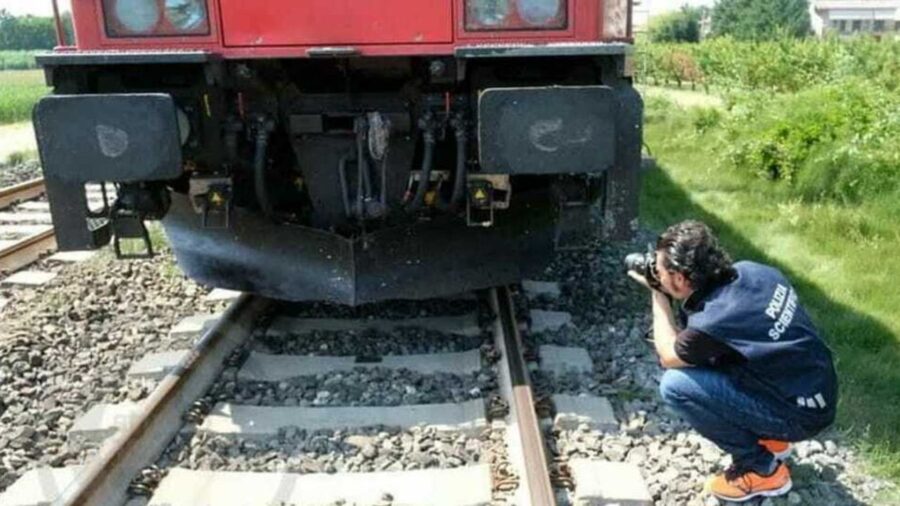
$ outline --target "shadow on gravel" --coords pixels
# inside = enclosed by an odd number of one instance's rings
[[[900,344],[891,330],[870,316],[833,300],[803,272],[798,272],[770,257],[744,236],[736,224],[725,222],[694,203],[687,192],[672,180],[663,168],[649,169],[644,175],[641,216],[646,225],[657,231],[671,224],[687,219],[699,219],[713,228],[733,258],[753,260],[775,266],[787,275],[797,289],[805,306],[819,326],[835,357],[840,385],[840,396],[837,428],[851,444],[868,450],[867,457],[893,474],[897,472],[896,463],[891,464],[900,451],[900,368],[887,365],[900,363]],[[808,465],[800,465],[796,467],[797,488],[828,489],[831,493],[826,504],[856,505],[861,503],[834,478],[837,470],[827,468],[817,471]],[[821,328],[821,321],[827,318],[833,324],[827,329]]]

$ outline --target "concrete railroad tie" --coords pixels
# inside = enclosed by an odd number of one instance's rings
[[[653,504],[653,500],[650,494],[637,466],[625,463],[583,459],[573,459],[569,464],[575,484],[575,504],[582,506],[649,506]]]
[[[7,223],[44,223],[48,224],[52,222],[51,214],[39,212],[0,212],[0,222]]]
[[[451,469],[437,469],[389,472],[320,474],[305,474],[196,471],[175,468],[161,481],[148,506],[191,506],[200,505],[233,506],[265,506],[277,504],[289,504],[299,506],[323,506],[337,504],[379,504],[387,493],[393,497],[392,505],[474,506],[491,504],[491,475],[489,465],[481,464]]]
[[[23,237],[41,234],[53,229],[52,225],[43,224],[39,225],[11,224],[0,224],[0,236],[7,237]]]
[[[310,431],[325,429],[357,429],[371,426],[375,424],[400,427],[406,429],[418,426],[433,427],[442,432],[463,432],[469,434],[477,434],[486,428],[487,422],[484,401],[479,398],[461,403],[363,407],[271,407],[249,406],[226,403],[218,403],[195,430],[211,434],[252,438],[276,437],[280,430],[293,427]],[[137,421],[140,411],[140,403],[125,402],[118,404],[96,404],[84,415],[77,419],[67,434],[70,439],[99,442],[111,436],[118,430]]]
[[[228,506],[270,506],[274,504],[291,504],[297,506],[323,506],[337,504],[378,504],[387,492],[393,497],[393,505],[484,506],[491,504],[491,473],[487,463],[459,468],[367,473],[307,474],[195,471],[179,468],[171,469],[162,481],[149,502],[149,506],[188,506],[205,505]],[[50,504],[60,497],[62,491],[73,485],[82,467],[52,469],[44,468],[30,470],[0,496],[0,506],[33,506]]]
[[[554,332],[566,327],[572,326],[572,317],[570,313],[566,312],[532,309],[529,314],[531,322],[530,331],[535,334],[545,332]]]
[[[36,286],[40,286],[46,284],[57,276],[57,273],[40,271],[20,271],[2,280],[0,284],[5,285]]]
[[[593,362],[587,350],[579,347],[567,347],[552,345],[543,345],[539,346],[540,368],[541,370],[552,373],[556,375],[562,375],[568,373],[589,373],[593,372]]]
[[[537,281],[529,280],[523,280],[521,284],[527,298],[532,300],[541,298],[543,297],[551,300],[555,300],[559,298],[561,294],[561,291],[558,283],[554,282]]]
[[[466,336],[477,336],[481,334],[482,330],[478,323],[477,315],[473,313],[457,316],[443,316],[393,320],[389,319],[319,319],[279,317],[274,320],[267,331],[269,336],[300,335],[306,334],[316,331],[335,332],[373,330],[388,332],[401,328],[421,328],[438,332]]]
[[[355,357],[341,356],[322,356],[276,355],[254,352],[249,355],[238,374],[238,379],[245,381],[281,381],[302,376],[314,375],[337,371],[349,371],[355,368],[370,368],[407,369],[425,374],[444,373],[461,375],[478,372],[482,366],[480,350],[470,350],[465,352],[413,355],[395,355],[382,357],[380,362],[357,362]],[[189,354],[189,350],[175,350],[146,355],[131,366],[127,374],[129,378],[158,380],[175,369],[181,361]]]
[[[619,426],[611,404],[607,398],[594,396],[577,396],[556,394],[551,397],[556,410],[554,424],[557,428],[565,430],[574,430],[585,424],[591,429],[602,432],[613,432],[618,430]]]

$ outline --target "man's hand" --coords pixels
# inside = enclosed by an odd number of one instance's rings
[[[627,273],[629,277],[630,277],[637,282],[643,286],[648,289],[652,289],[645,277],[641,275],[634,271],[628,271]]]
[[[662,366],[666,368],[677,368],[690,366],[678,357],[674,348],[677,332],[674,321],[674,317],[668,296],[663,292],[650,286],[645,277],[633,271],[628,271],[628,276],[646,288],[650,289],[653,315],[653,341]]]

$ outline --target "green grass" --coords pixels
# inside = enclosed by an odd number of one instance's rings
[[[35,55],[37,51],[25,50],[0,50],[0,71],[5,70],[18,70],[33,69],[37,68],[35,60]]]
[[[44,85],[43,73],[39,70],[9,70],[0,72],[0,124],[12,123],[30,119],[32,108],[38,99],[49,92],[49,88]]]
[[[837,426],[860,451],[873,471],[896,483],[900,481],[900,300],[896,277],[900,272],[900,225],[900,195],[894,192],[851,206],[828,202],[804,202],[778,190],[772,183],[737,172],[721,163],[723,146],[721,127],[714,127],[701,134],[696,129],[697,111],[689,111],[659,100],[647,100],[645,140],[657,160],[658,169],[646,174],[643,185],[641,214],[646,223],[656,230],[689,217],[710,223],[735,259],[750,259],[776,265],[794,282],[804,303],[835,354],[841,389]]]

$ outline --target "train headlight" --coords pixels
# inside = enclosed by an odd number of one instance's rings
[[[113,12],[116,21],[128,32],[132,34],[146,34],[153,30],[159,23],[161,15],[158,3],[154,0],[119,0],[114,3]]]
[[[466,3],[466,23],[467,29],[485,29],[501,27],[509,17],[512,10],[510,4],[511,0],[468,0]]]
[[[210,33],[210,24],[206,0],[103,0],[103,9],[108,37],[149,37],[205,35]]]
[[[207,18],[205,0],[165,0],[165,10],[166,16],[169,21],[174,27],[183,32],[194,32],[198,30],[206,31]]]
[[[539,30],[565,29],[567,25],[567,8],[568,0],[465,0],[465,27],[467,31]]]
[[[545,27],[548,25],[553,25],[558,24],[560,13],[563,7],[562,0],[518,0],[518,11],[523,20],[529,24],[535,26]]]

